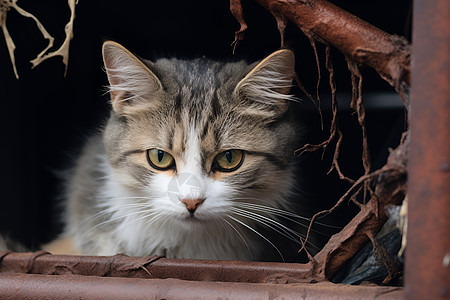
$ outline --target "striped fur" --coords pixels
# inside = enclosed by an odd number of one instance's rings
[[[110,120],[100,135],[91,138],[77,164],[67,187],[67,236],[74,236],[77,245],[85,254],[165,255],[169,257],[213,259],[260,259],[271,242],[258,228],[277,227],[275,212],[289,209],[294,183],[294,151],[299,132],[288,104],[294,98],[288,93],[293,77],[294,55],[288,50],[277,51],[261,62],[250,66],[243,62],[226,63],[200,59],[191,60],[161,59],[154,62],[139,60],[123,47],[113,42],[106,42],[103,49],[105,68],[109,79],[112,108]],[[221,172],[212,168],[216,155],[230,149],[244,150],[245,157],[241,166],[233,172]],[[175,158],[175,169],[163,171],[152,168],[146,160],[147,149],[161,149]],[[205,199],[193,215],[180,200],[180,196]],[[175,182],[179,184],[188,177],[194,185],[179,185],[178,197],[170,197]]]

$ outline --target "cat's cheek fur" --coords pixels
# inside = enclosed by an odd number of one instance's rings
[[[117,195],[126,194],[129,197],[116,197],[105,203],[107,207],[115,212],[113,217],[120,220],[114,231],[114,239],[98,240],[102,247],[98,252],[107,255],[119,252],[124,252],[136,256],[153,254],[166,255],[170,257],[183,257],[187,255],[193,258],[228,259],[241,259],[248,260],[258,252],[254,249],[250,251],[243,245],[241,238],[236,239],[234,231],[230,231],[225,217],[232,203],[230,197],[231,187],[223,182],[213,180],[205,176],[201,179],[207,182],[204,186],[205,201],[195,213],[195,219],[189,219],[189,213],[185,207],[169,198],[164,187],[170,186],[171,177],[161,175],[154,177],[153,185],[159,185],[160,191],[155,194],[155,187],[149,185],[141,190],[145,193],[146,188],[154,191],[151,199],[138,196],[130,197],[130,191],[111,179],[107,190],[112,191]],[[142,202],[149,208],[137,210],[133,208],[134,204]],[[205,239],[213,239],[215,242],[200,246]],[[223,232],[217,236],[216,232]]]
[[[206,197],[204,203],[198,208],[198,212],[195,213],[198,214],[198,218],[204,218],[202,219],[212,220],[223,219],[229,213],[229,209],[232,204],[229,198],[232,190],[230,187],[223,182],[209,179],[209,183],[205,192]]]

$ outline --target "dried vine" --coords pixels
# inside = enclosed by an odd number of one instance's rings
[[[356,110],[358,118],[358,122],[361,128],[362,132],[362,162],[364,169],[364,175],[368,175],[371,170],[371,161],[369,151],[367,132],[365,121],[365,108],[363,104],[362,91],[362,85],[363,79],[361,74],[356,63],[352,62],[350,59],[346,58],[349,71],[351,72],[352,90],[352,100],[350,105],[352,109]],[[367,182],[364,185],[364,192],[371,190]],[[364,203],[366,199],[366,195],[364,195]]]
[[[14,51],[15,51],[16,47],[12,38],[10,35],[6,25],[7,16],[8,12],[12,9],[16,10],[19,14],[25,17],[30,18],[33,20],[44,38],[48,40],[47,46],[38,54],[36,58],[31,61],[33,69],[35,67],[50,57],[59,56],[63,57],[63,62],[65,66],[65,76],[67,73],[69,55],[69,48],[70,42],[73,37],[73,26],[75,18],[75,7],[78,3],[78,0],[68,0],[68,3],[71,13],[70,19],[65,28],[66,37],[63,43],[58,50],[50,53],[47,53],[49,49],[53,46],[54,39],[48,32],[36,16],[23,9],[17,4],[18,0],[0,0],[0,25],[6,42],[15,77],[19,80],[19,75],[16,67]]]

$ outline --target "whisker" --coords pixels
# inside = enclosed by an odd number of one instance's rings
[[[102,215],[113,214],[117,212],[119,210],[115,207],[107,207],[83,220],[86,222],[101,216]],[[120,209],[133,208],[148,208],[148,204],[138,203],[131,203],[123,205],[122,206],[121,204]]]
[[[241,206],[241,207],[245,206],[249,208],[256,209],[263,209],[269,212],[277,213],[279,216],[287,218],[287,216],[307,221],[311,221],[311,218],[304,217],[285,210],[269,206],[262,205],[253,203],[239,202],[234,202],[237,204]],[[331,225],[319,222],[315,222],[314,224],[320,225],[326,227],[334,229],[342,229],[342,227],[338,226]],[[257,198],[236,198],[232,200],[260,200]],[[298,222],[291,219],[289,219],[289,220],[305,227],[306,229],[309,226]]]
[[[301,244],[299,240],[300,238],[304,238],[304,236],[292,229],[266,216],[261,215],[256,213],[243,210],[236,208],[231,209],[238,215],[255,221],[267,227],[283,236],[296,243],[300,245]],[[320,248],[311,242],[307,241],[310,245],[320,251]]]
[[[144,200],[151,200],[155,198],[151,197],[139,196],[135,196],[117,197],[106,197],[99,195],[101,196],[96,196],[95,199],[103,200],[107,201],[114,200],[126,200],[130,199],[131,200],[135,199]]]
[[[164,226],[169,220],[169,218],[163,216],[165,215],[161,213],[160,213],[159,212],[157,218],[152,220],[151,224],[148,226],[150,226],[154,223],[159,219],[164,218],[164,219],[162,223],[158,226],[163,227],[164,227]]]
[[[110,175],[103,175],[105,176],[98,177],[93,180],[94,181],[102,181],[106,179],[112,178],[114,176]]]
[[[154,209],[148,209],[146,215],[145,215],[148,219],[145,223],[146,228],[149,228],[152,224],[156,222],[161,218],[163,217],[163,213]]]
[[[109,223],[112,223],[118,220],[122,219],[126,219],[132,216],[142,214],[142,211],[138,210],[137,211],[133,211],[123,215],[117,215],[104,221],[97,224],[89,229],[90,230],[92,230],[99,227]],[[134,218],[130,223],[135,222],[143,218],[141,217],[139,218]],[[119,226],[113,231],[114,233],[117,232],[119,230]],[[112,214],[115,215],[114,211]]]
[[[150,212],[153,210],[148,203],[142,203],[134,202],[132,203],[128,203],[122,204],[118,207],[109,207],[105,204],[103,205],[101,204],[97,206],[102,210],[92,215],[87,218],[85,218],[84,222],[89,222],[104,215],[111,215],[111,217],[104,221],[97,224],[89,229],[88,232],[106,224],[114,222],[121,219],[125,219],[135,215],[138,215],[143,213],[149,217],[152,215],[145,212]],[[145,200],[149,198],[144,197],[119,197],[117,198],[110,198],[107,200],[125,200],[129,199],[136,200],[134,199]],[[131,209],[131,211],[123,215],[117,214],[120,210],[124,209]],[[146,216],[135,219],[135,221],[140,220]],[[119,229],[117,228],[113,231],[115,232]],[[101,206],[105,206],[104,210]]]
[[[250,209],[261,212],[270,213],[278,217],[280,217],[289,221],[293,223],[297,224],[306,229],[308,228],[308,225],[299,222],[286,215],[288,215],[294,217],[305,218],[296,215],[287,211],[285,211],[278,209],[264,206],[260,205],[251,204],[238,202],[237,205],[239,207]],[[329,237],[329,234],[324,233],[316,229],[312,228],[311,227],[311,231],[326,237]]]
[[[267,242],[277,251],[281,258],[284,263],[285,261],[285,260],[283,256],[277,247],[268,239],[263,235],[256,230],[251,227],[243,222],[237,219],[232,216],[228,215],[228,217],[238,223],[255,233],[262,238]]]
[[[224,218],[220,218],[219,220],[226,222],[239,236],[244,243],[250,255],[251,259],[252,261],[253,259],[253,255],[251,250],[248,244],[245,239],[239,231],[229,222]]]
[[[209,233],[209,232],[206,227],[204,223],[202,222],[200,222],[200,224],[203,228],[206,233],[206,234],[211,241],[212,239],[212,238]]]
[[[147,215],[148,219],[144,224],[145,228],[143,231],[145,231],[149,229],[153,224],[159,222],[162,217],[163,219],[163,214],[159,212],[155,212],[154,214],[150,215],[149,213],[148,217]]]

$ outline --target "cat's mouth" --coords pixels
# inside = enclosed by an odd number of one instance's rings
[[[198,214],[194,213],[190,213],[183,218],[183,219],[189,222],[196,222],[201,220],[199,219]]]
[[[194,224],[208,221],[208,218],[203,217],[205,216],[198,215],[200,214],[193,212],[195,213],[189,213],[181,217],[181,219],[183,222],[190,223],[194,223]]]

